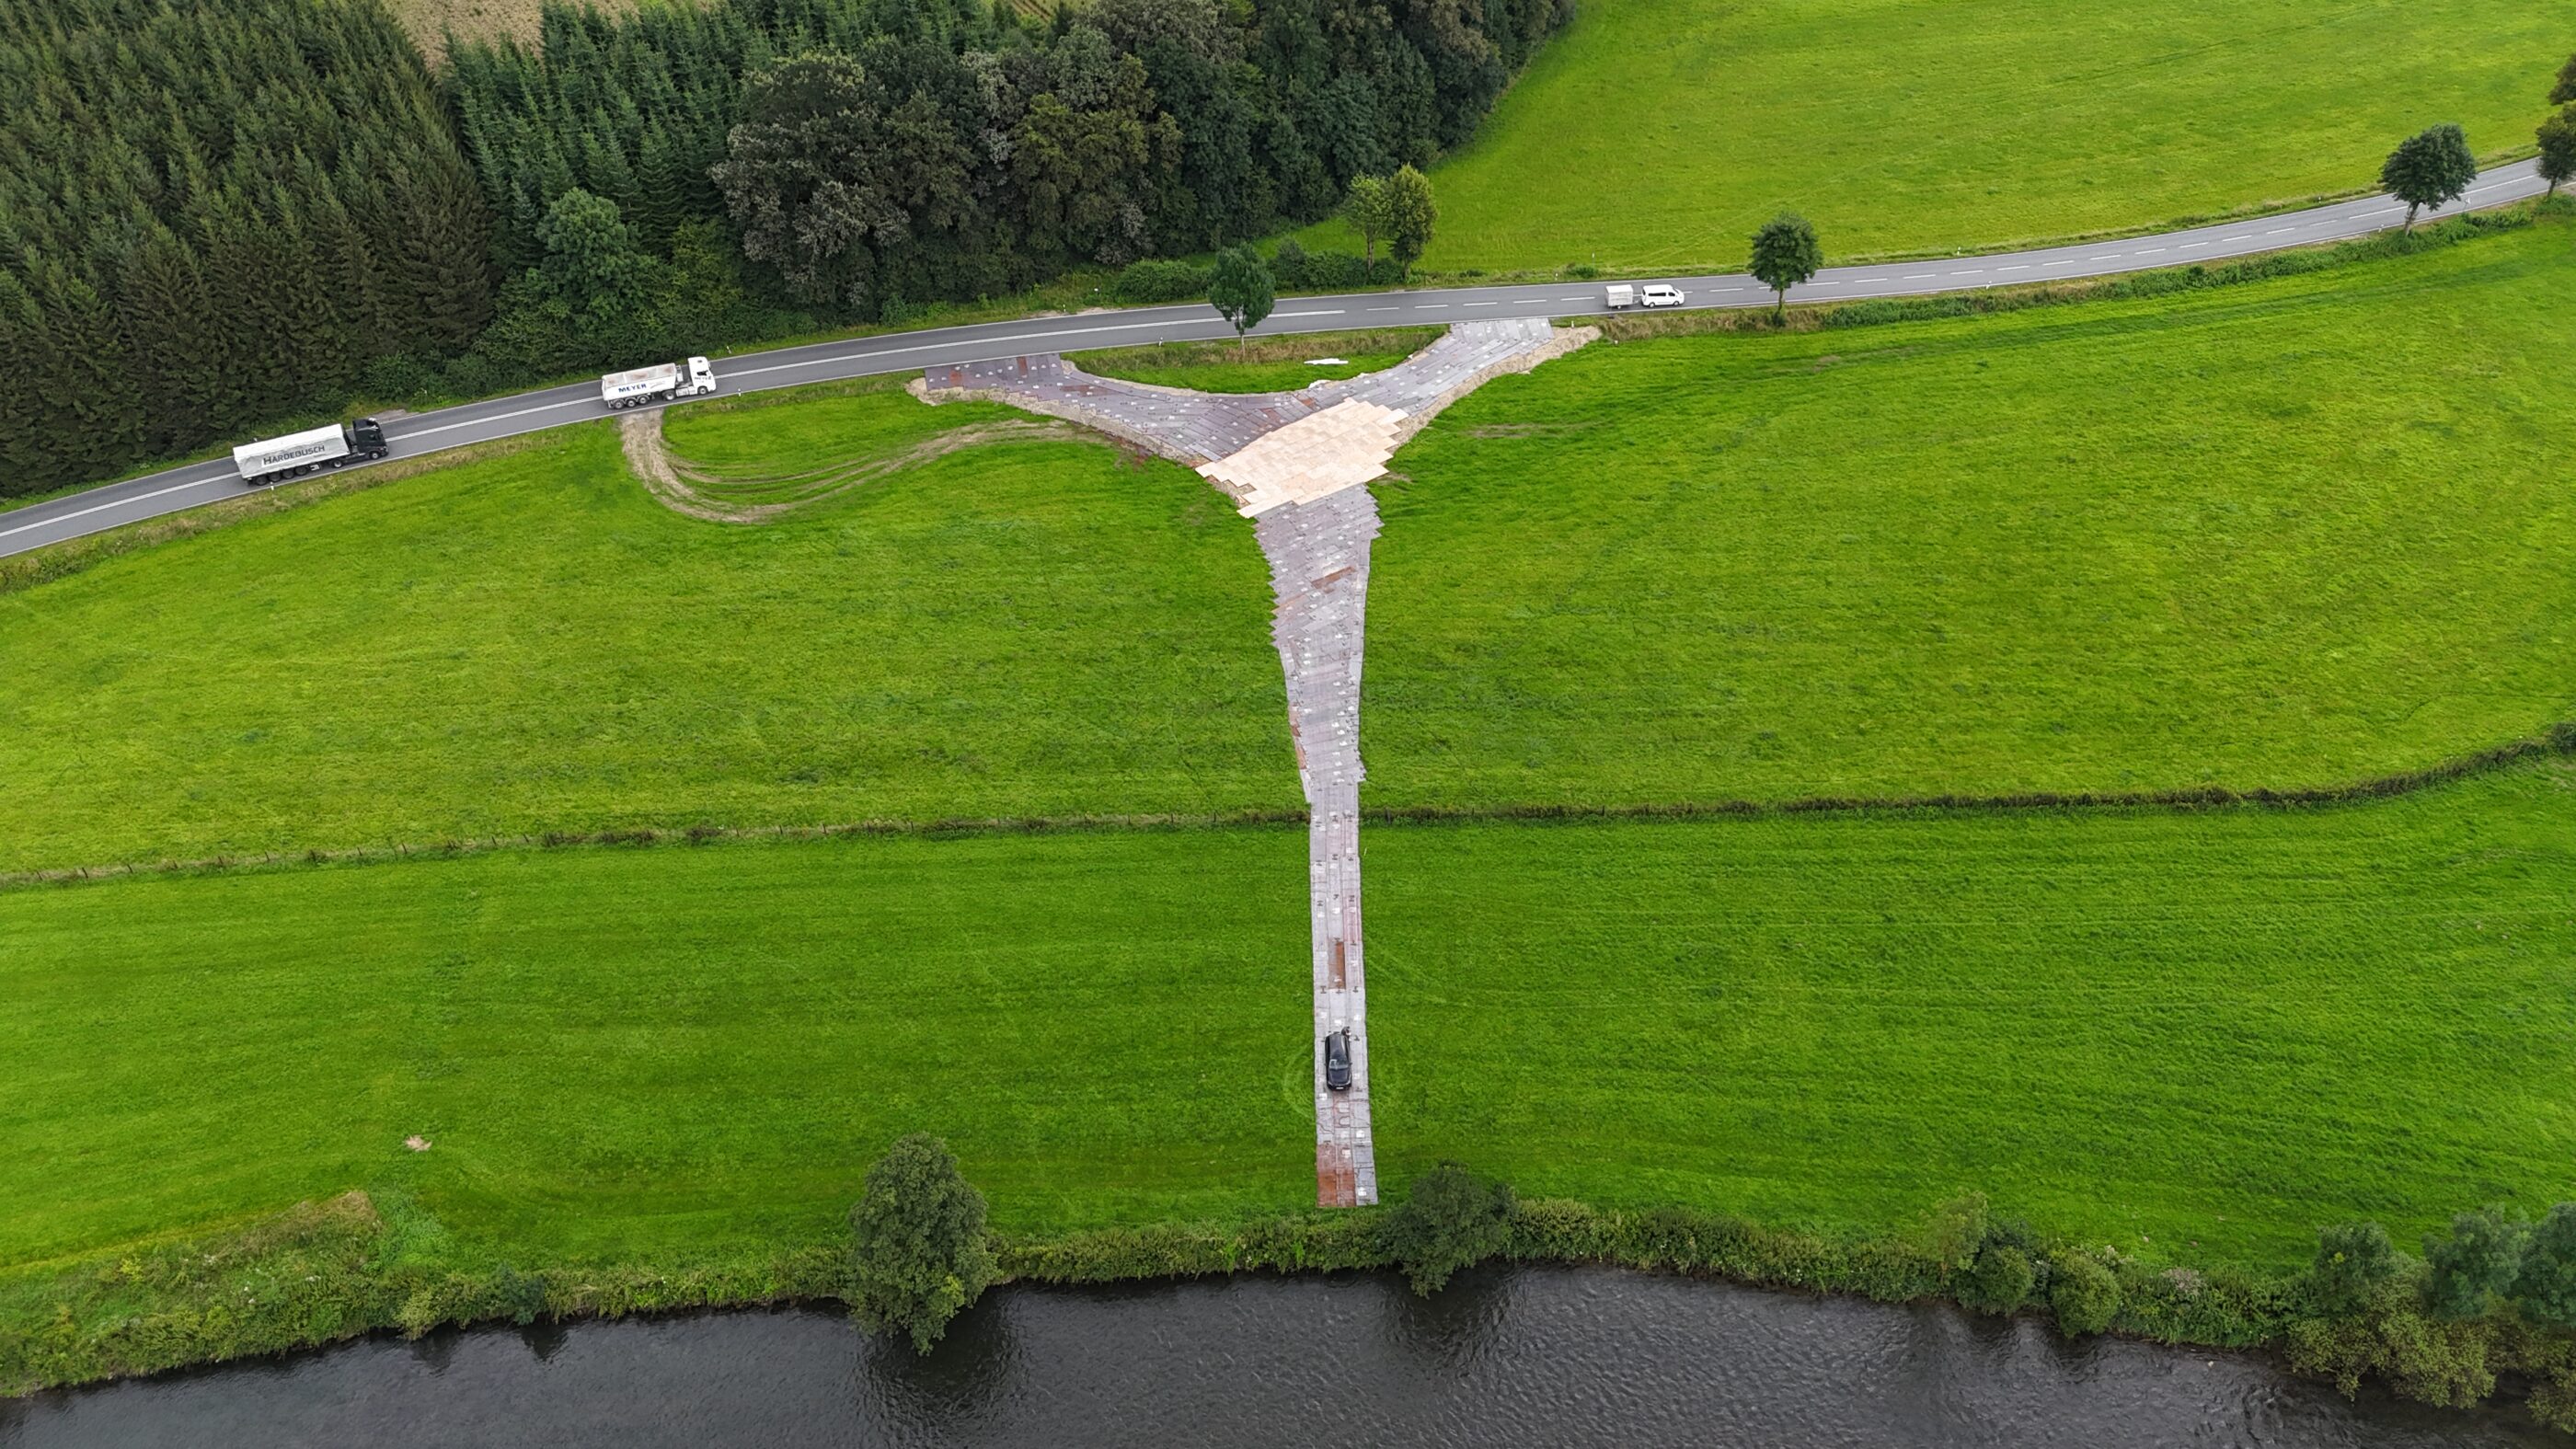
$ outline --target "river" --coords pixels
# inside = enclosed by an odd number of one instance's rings
[[[1314,1445],[1776,1446],[2269,1445],[2293,1449],[2567,1445],[2516,1414],[2442,1412],[2366,1394],[2357,1406],[2256,1356],[2188,1352],[2105,1338],[2068,1345],[2045,1322],[1977,1320],[1954,1309],[1817,1298],[1607,1269],[1480,1269],[1426,1302],[1381,1275],[1258,1277],[1100,1289],[1009,1288],[990,1294],[928,1359],[869,1341],[830,1312],[787,1310],[440,1333],[416,1342],[381,1337],[287,1357],[0,1403],[0,1447],[116,1446],[649,1446],[1227,1446]]]

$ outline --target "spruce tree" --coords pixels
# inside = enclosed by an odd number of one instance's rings
[[[149,233],[127,253],[118,283],[120,318],[143,392],[151,400],[144,426],[144,445],[154,456],[177,453],[213,435],[210,378],[221,363],[212,344],[213,319],[206,289],[193,254],[170,228],[155,221]]]

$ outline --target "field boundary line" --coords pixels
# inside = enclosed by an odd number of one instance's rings
[[[1359,820],[1388,826],[1641,820],[1677,821],[1821,815],[2312,809],[2401,797],[2539,760],[2576,758],[2576,721],[2552,724],[2543,733],[2418,769],[2337,785],[2290,788],[2203,786],[2151,791],[1795,797],[1778,801],[1726,800],[1591,805],[1561,801],[1475,806],[1362,806]],[[823,839],[864,836],[944,838],[1308,827],[1311,812],[1301,807],[1198,812],[868,820],[814,825],[654,826],[531,833],[335,849],[279,850],[0,872],[0,892],[145,877],[184,876],[307,866],[375,864],[529,850]]]

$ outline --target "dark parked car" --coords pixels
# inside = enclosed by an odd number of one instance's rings
[[[1344,1091],[1352,1086],[1352,1061],[1348,1029],[1339,1029],[1324,1038],[1324,1079],[1327,1090]]]

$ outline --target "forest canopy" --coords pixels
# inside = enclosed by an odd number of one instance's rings
[[[1427,162],[1467,139],[1518,67],[1571,9],[1562,0],[1091,0],[1033,21],[985,0],[650,0],[630,15],[548,6],[536,42],[455,40],[435,76],[377,0],[20,0],[0,10],[0,343],[24,362],[32,385],[0,393],[0,494],[49,490],[338,408],[352,398],[477,393],[600,366],[856,321],[902,320],[924,304],[1009,294],[1075,269],[1203,252],[1329,214],[1353,177]]]

